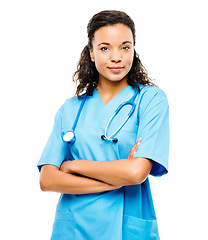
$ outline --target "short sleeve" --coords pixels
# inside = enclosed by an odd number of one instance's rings
[[[66,160],[67,160],[68,156],[67,155],[67,147],[68,149],[67,143],[64,142],[62,138],[62,113],[60,108],[55,117],[54,124],[53,128],[48,140],[41,157],[37,165],[40,172],[42,166],[45,165],[49,165],[47,164],[58,166],[56,167],[60,167],[63,161]]]
[[[154,162],[152,169],[150,174],[154,176],[162,176],[168,172],[169,145],[169,106],[168,101],[164,92],[158,88],[154,87],[143,94],[140,105],[138,113],[139,126],[138,131],[138,138],[141,137],[142,141],[134,157],[141,157],[153,160]]]

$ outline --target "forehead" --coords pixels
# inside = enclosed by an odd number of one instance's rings
[[[119,23],[119,24],[105,26],[100,28],[96,31],[94,35],[93,44],[98,44],[102,42],[106,42],[112,44],[121,43],[126,41],[130,41],[133,45],[133,35],[131,30],[128,26]]]

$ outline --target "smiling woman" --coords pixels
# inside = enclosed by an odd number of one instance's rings
[[[103,87],[103,84],[107,84],[108,81],[119,81],[123,82],[119,84],[121,88],[128,86],[127,82],[128,78],[127,76],[132,66],[134,54],[133,36],[132,32],[130,28],[123,24],[115,24],[115,25],[103,27],[99,29],[95,32],[93,41],[91,49],[90,47],[90,51],[91,61],[95,62],[95,66],[99,74],[99,79],[98,90]],[[118,91],[122,89],[116,88]]]
[[[137,86],[139,89],[139,84],[155,86],[155,85],[149,77],[146,70],[142,64],[138,55],[134,48],[136,42],[135,27],[134,23],[128,15],[120,11],[102,11],[92,17],[88,24],[87,31],[88,29],[88,43],[83,50],[77,67],[77,70],[74,75],[74,80],[77,84],[77,89],[76,93],[79,98],[82,93],[86,91],[88,95],[92,95],[94,88],[97,88],[98,83],[101,76],[97,68],[103,66],[104,62],[100,64],[99,60],[105,61],[105,68],[108,67],[109,73],[118,74],[120,76],[114,76],[115,81],[119,81],[124,77],[127,84],[133,87]],[[122,66],[125,60],[128,62],[126,66]],[[106,63],[107,57],[111,62]],[[126,77],[128,72],[128,78]]]
[[[57,209],[51,240],[67,239],[92,240],[104,240],[108,239],[119,240],[139,239],[146,240],[158,240],[159,236],[154,208],[148,179],[148,175],[160,176],[167,173],[169,129],[168,118],[168,103],[165,93],[153,85],[139,59],[138,55],[135,51],[135,33],[134,24],[131,18],[123,12],[117,11],[103,11],[93,16],[88,25],[88,44],[82,52],[74,80],[78,83],[76,96],[67,100],[57,112],[53,129],[38,165],[40,172],[40,186],[43,191],[53,191],[62,193]],[[73,141],[67,141],[75,133],[77,138],[73,137]]]

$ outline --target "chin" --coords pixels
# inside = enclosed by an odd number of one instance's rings
[[[106,76],[106,80],[107,79],[110,81],[118,82],[124,80],[125,79],[127,75],[122,75],[124,74],[121,75],[117,74],[116,76],[116,74],[112,76]]]
[[[123,77],[118,77],[114,78],[116,77],[113,78],[109,78],[109,81],[116,82],[127,81],[127,80],[126,76],[121,76]]]

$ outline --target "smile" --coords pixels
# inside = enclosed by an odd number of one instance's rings
[[[108,67],[109,71],[110,70],[112,71],[110,72],[119,73],[124,69],[124,67],[114,66],[112,67]]]

